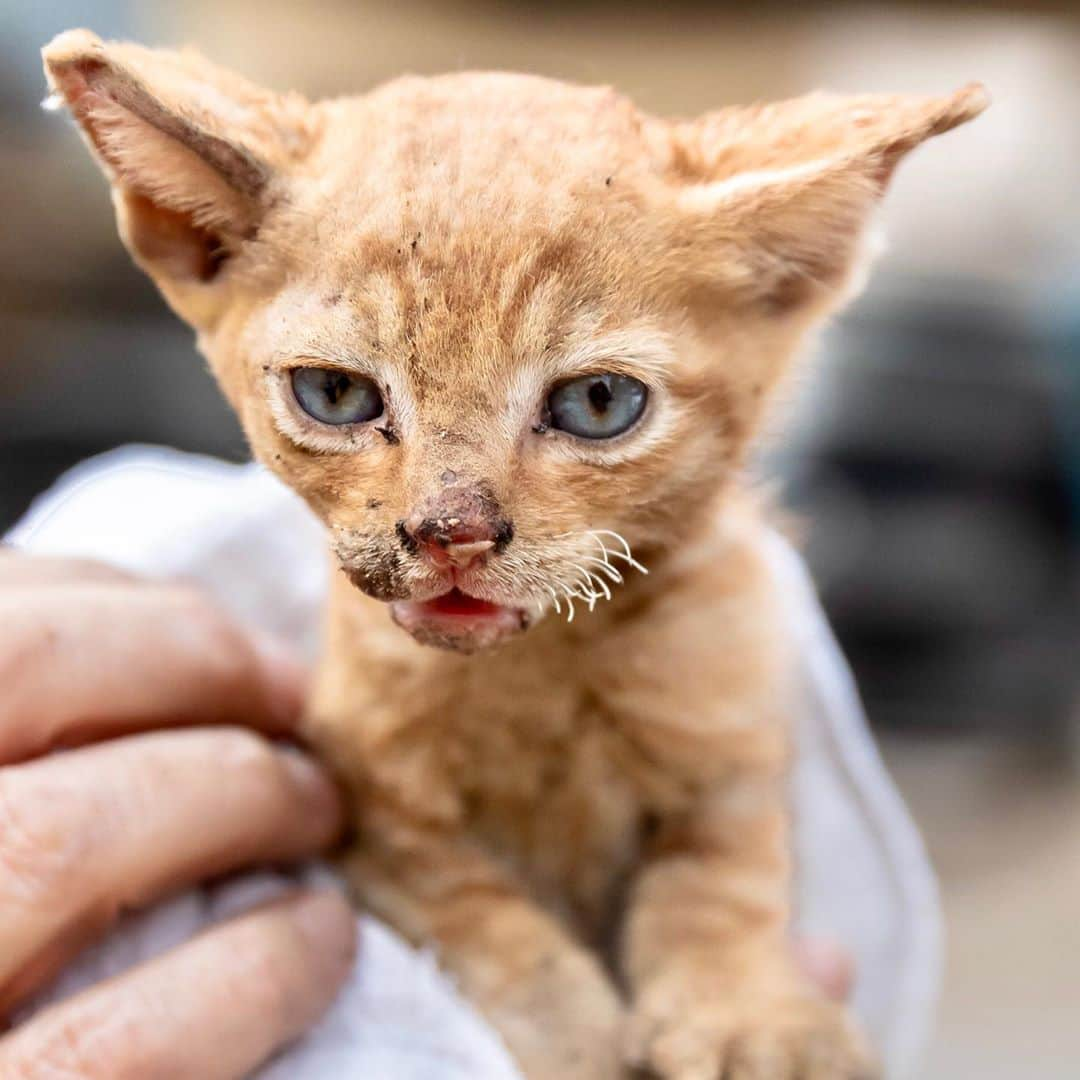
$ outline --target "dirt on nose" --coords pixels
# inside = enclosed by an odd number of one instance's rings
[[[402,524],[403,529],[414,542],[443,546],[490,541],[501,551],[513,537],[513,527],[495,496],[483,485],[460,485],[443,489],[416,509]]]

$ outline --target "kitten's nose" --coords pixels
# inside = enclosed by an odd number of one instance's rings
[[[465,569],[481,560],[492,550],[506,545],[512,535],[510,523],[499,517],[472,517],[468,519],[452,514],[435,517],[427,517],[415,513],[398,524],[398,536],[406,549],[422,555],[439,567],[453,566],[458,569]]]
[[[495,546],[495,542],[490,539],[460,543],[450,543],[440,550],[455,567],[462,569],[466,569],[474,563],[480,561],[481,557]]]

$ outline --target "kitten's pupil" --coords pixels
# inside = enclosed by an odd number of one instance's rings
[[[604,379],[597,379],[589,385],[588,394],[590,403],[595,411],[599,413],[605,413],[614,395]]]
[[[323,423],[336,426],[365,423],[378,417],[384,411],[382,396],[373,380],[365,376],[327,368],[308,366],[293,369],[290,376],[294,398],[305,413]]]
[[[338,373],[329,373],[328,371],[324,387],[324,393],[330,404],[337,404],[342,395],[348,390],[351,384],[351,380],[345,375]]]
[[[629,429],[642,416],[648,396],[647,386],[633,377],[611,372],[604,372],[570,379],[555,386],[548,397],[543,430],[550,426],[584,439],[602,439],[611,438]]]

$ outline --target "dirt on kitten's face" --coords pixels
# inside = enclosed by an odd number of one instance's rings
[[[802,337],[848,293],[868,217],[898,159],[913,146],[974,116],[986,103],[979,86],[939,99],[814,95],[773,106],[728,109],[685,123],[649,117],[614,92],[507,73],[399,79],[367,95],[313,104],[259,89],[195,56],[106,43],[74,30],[46,47],[46,71],[110,177],[124,241],[179,314],[190,322],[259,459],[302,495],[327,525],[336,559],[358,589],[389,605],[389,616],[423,643],[469,651],[513,637],[554,610],[566,616],[601,601],[657,552],[671,549],[723,491]]]

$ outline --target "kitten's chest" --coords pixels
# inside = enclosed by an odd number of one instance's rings
[[[505,867],[541,901],[591,931],[603,930],[597,919],[611,911],[627,874],[638,861],[645,829],[658,811],[668,811],[687,795],[685,764],[671,753],[679,742],[655,728],[650,718],[672,713],[672,697],[663,666],[638,650],[633,666],[623,651],[560,635],[557,628],[541,626],[519,647],[471,657],[401,647],[398,638],[379,634],[376,627],[354,624],[326,658],[317,687],[316,714],[321,716],[319,741],[338,769],[354,781],[358,831],[381,819],[385,808],[450,844],[474,845]]]
[[[643,825],[647,820],[660,774],[627,739],[618,715],[582,682],[541,668],[476,666],[461,677],[401,686],[392,699],[381,702],[400,717],[391,736],[372,746],[364,769],[381,787],[439,817],[445,827],[462,833],[509,869],[545,904],[590,931],[598,931],[601,914],[610,911],[627,872],[637,860]]]
[[[450,737],[457,742],[462,768],[456,779],[461,826],[491,853],[511,866],[546,904],[587,925],[610,907],[627,871],[637,858],[649,798],[618,725],[595,700],[567,693],[536,707],[522,701],[498,711],[479,710]]]

